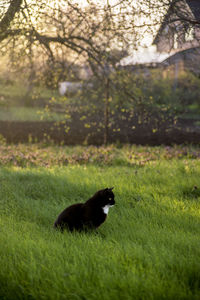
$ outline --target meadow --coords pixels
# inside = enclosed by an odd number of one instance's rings
[[[37,145],[11,145],[1,144],[0,149],[0,286],[0,299],[62,299],[77,300],[104,299],[200,299],[200,293],[200,159],[200,148],[189,146],[160,147],[122,146],[111,145],[106,147],[82,146],[73,147]],[[84,233],[61,233],[53,229],[53,223],[59,213],[67,206],[76,202],[84,202],[98,190],[113,185],[117,205],[110,209],[106,222],[96,232]]]
[[[27,89],[23,82],[12,82],[8,83],[2,80],[0,75],[0,121],[19,121],[23,122],[28,121],[61,121],[65,118],[63,113],[58,113],[55,111],[51,111],[51,112],[47,109],[46,105],[52,97],[58,97],[59,95],[57,90],[52,91],[46,88],[35,87],[29,95],[27,93]]]

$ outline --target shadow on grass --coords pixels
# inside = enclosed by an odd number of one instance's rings
[[[182,192],[182,195],[184,199],[193,200],[198,200],[196,199],[200,198],[200,188],[199,188],[196,186],[190,186],[188,187],[184,187],[181,192]]]
[[[26,221],[36,223],[45,226],[52,226],[57,216],[63,209],[71,204],[79,202],[85,202],[88,198],[92,196],[95,191],[95,187],[92,183],[89,185],[85,183],[84,185],[79,182],[74,182],[62,173],[61,176],[48,172],[35,170],[32,172],[25,170],[16,171],[16,170],[1,169],[0,176],[0,183],[1,187],[0,192],[0,201],[2,204],[2,213],[6,215],[13,215],[18,220]]]
[[[96,185],[94,181],[88,183],[87,178],[83,177],[80,183],[80,178],[76,181],[76,173],[71,177],[70,171],[67,175],[64,171],[58,174],[49,170],[34,169],[31,171],[26,169],[16,170],[10,170],[5,168],[0,170],[0,182],[1,186],[0,193],[0,201],[2,204],[2,214],[7,215],[13,215],[17,220],[25,222],[38,224],[46,228],[52,228],[54,222],[60,212],[65,208],[73,203],[84,202],[96,192]],[[125,226],[130,223],[132,224],[140,222],[144,225],[148,226],[164,227],[173,226],[174,230],[181,230],[184,222],[184,231],[196,231],[198,220],[197,216],[191,215],[189,211],[182,211],[178,207],[176,210],[172,207],[163,203],[158,203],[151,194],[144,191],[143,193],[136,192],[129,197],[127,190],[122,193],[118,193],[119,201],[112,213],[113,226],[117,228],[119,223],[127,217],[127,222],[124,222]],[[192,196],[192,199],[197,199],[199,195],[199,189],[192,190],[190,187],[179,192],[187,197]]]

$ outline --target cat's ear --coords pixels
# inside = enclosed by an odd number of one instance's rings
[[[112,191],[114,187],[110,188],[106,188],[102,191],[107,194],[108,192]]]
[[[109,190],[109,188],[105,188],[103,191],[104,194],[107,194]]]

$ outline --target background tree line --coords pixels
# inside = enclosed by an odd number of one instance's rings
[[[71,97],[56,101],[52,100],[49,107],[54,109],[63,106],[67,116],[71,115],[77,105],[81,116],[102,112],[100,126],[104,131],[104,142],[107,144],[110,126],[115,130],[119,130],[118,125],[118,117],[126,119],[134,115],[137,119],[139,124],[154,120],[158,129],[162,120],[169,120],[181,106],[183,90],[177,90],[175,94],[170,87],[174,84],[169,81],[165,85],[155,82],[160,75],[153,72],[148,76],[148,81],[143,78],[143,74],[139,73],[132,75],[130,71],[119,67],[119,61],[133,50],[144,44],[143,38],[144,34],[154,35],[164,18],[167,12],[171,14],[169,20],[172,24],[178,20],[184,23],[186,31],[189,25],[200,27],[200,22],[192,18],[182,5],[183,1],[177,0],[155,1],[142,0],[137,3],[129,0],[115,1],[104,1],[97,3],[89,0],[83,6],[79,2],[69,0],[57,1],[45,1],[5,0],[0,3],[0,48],[1,54],[6,56],[10,65],[21,73],[25,73],[24,77],[29,80],[29,90],[31,90],[34,83],[41,84],[51,82],[51,87],[57,87],[59,81],[67,77],[76,64],[87,64],[93,72],[93,89],[84,89],[76,98],[75,106]],[[177,98],[176,107],[172,102]],[[89,125],[86,121],[86,126],[92,126],[93,121]],[[74,80],[78,80],[74,71]],[[168,96],[162,98],[163,93]]]

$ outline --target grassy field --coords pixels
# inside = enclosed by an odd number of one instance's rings
[[[64,114],[60,114],[55,112],[51,112],[45,111],[45,109],[44,108],[34,107],[27,107],[21,106],[23,107],[1,107],[0,110],[0,120],[3,121],[61,121],[65,119]]]
[[[20,106],[23,102],[24,105],[24,101],[27,102],[23,98],[27,96],[27,86],[24,82],[18,81],[5,82],[0,76],[0,104],[13,105],[15,106],[16,104]],[[57,97],[59,96],[58,90],[52,90],[45,87],[40,88],[42,87],[35,86],[32,91],[30,95],[29,95],[32,99],[33,104],[37,103],[38,98],[39,99],[44,99],[42,100],[50,99],[52,96]]]
[[[61,121],[65,119],[64,113],[58,113],[53,111],[49,111],[49,109],[45,109],[46,105],[52,97],[59,97],[58,90],[51,90],[44,87],[34,87],[29,96],[27,93],[27,87],[23,83],[17,82],[11,82],[9,83],[3,82],[0,77],[0,121]]]
[[[72,300],[83,299],[183,299],[200,299],[200,177],[200,148],[186,147],[147,147],[125,146],[119,149],[114,146],[102,147],[46,147],[42,145],[22,145],[16,146],[0,145],[0,299],[68,299]],[[60,211],[70,204],[87,200],[97,189],[114,186],[116,206],[109,210],[107,221],[98,229],[98,233],[59,233],[52,228],[53,223]]]

